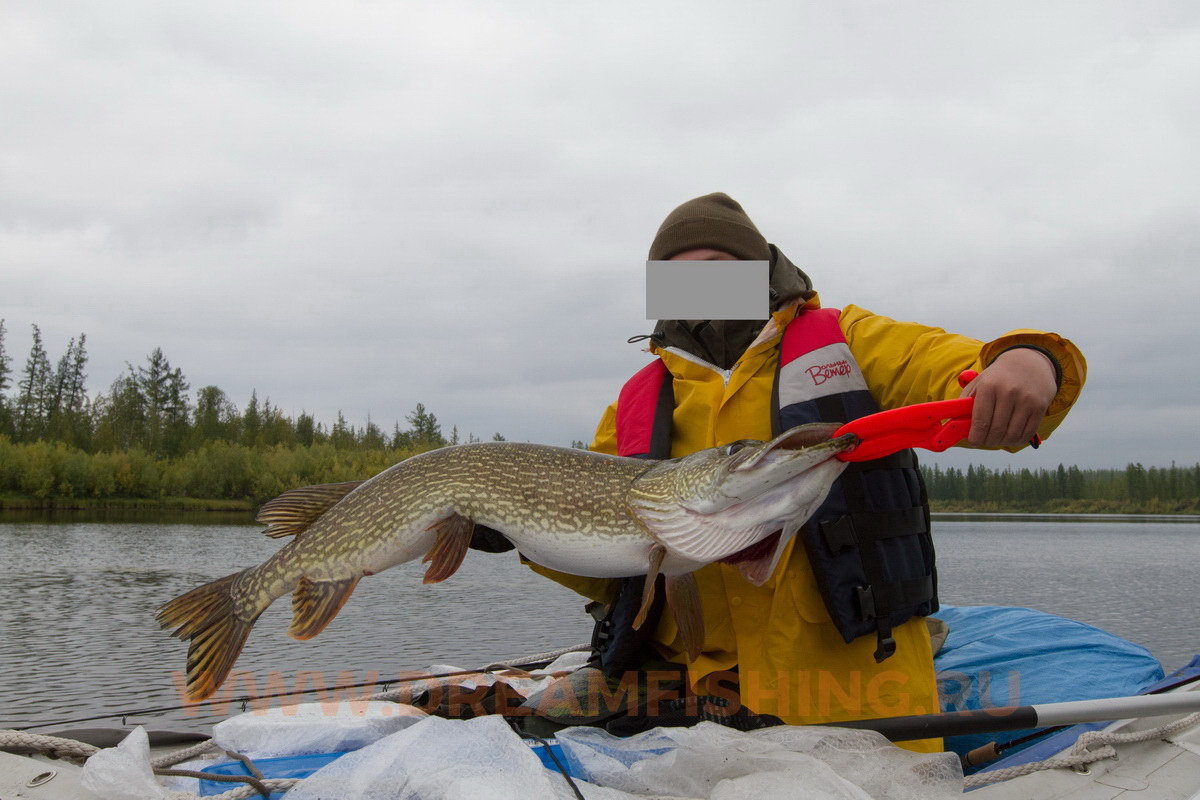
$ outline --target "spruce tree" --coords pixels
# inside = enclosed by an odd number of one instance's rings
[[[86,335],[81,333],[78,339],[72,338],[52,373],[45,405],[46,424],[44,434],[47,438],[71,445],[82,446],[87,438],[88,428],[87,408],[88,402],[85,385],[86,377]]]
[[[413,412],[406,417],[411,427],[411,435],[413,444],[429,448],[442,447],[446,445],[446,441],[441,432],[440,425],[437,420],[436,416],[426,410],[422,403],[417,402]]]
[[[4,320],[0,318],[0,435],[13,435],[11,411],[7,397],[5,393],[9,387],[11,370],[9,357],[5,347],[5,327]]]
[[[51,396],[51,385],[53,374],[42,340],[40,330],[36,324],[31,326],[33,341],[23,374],[18,386],[19,390],[16,412],[16,428],[17,438],[22,441],[34,441],[40,438],[45,432],[47,420],[47,406]]]
[[[240,440],[243,445],[249,447],[254,447],[258,440],[262,425],[260,404],[257,397],[257,393],[255,388],[242,416]]]

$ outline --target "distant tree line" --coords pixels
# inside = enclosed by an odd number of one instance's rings
[[[1130,463],[1123,469],[1084,469],[1060,464],[1054,469],[995,470],[975,464],[964,470],[957,468],[921,467],[930,499],[947,508],[960,507],[1071,511],[1137,511],[1147,513],[1200,513],[1200,462],[1191,466],[1148,467]]]
[[[4,320],[0,320],[0,495],[39,498],[147,498],[180,497],[262,501],[297,485],[363,479],[414,453],[462,442],[456,426],[445,436],[438,419],[420,403],[387,433],[369,418],[364,426],[350,425],[341,413],[329,428],[304,411],[294,418],[254,392],[244,409],[239,409],[219,386],[203,386],[191,394],[186,376],[156,347],[138,367],[130,364],[105,392],[90,398],[85,388],[87,362],[86,335],[71,339],[61,357],[52,364],[37,326],[32,326],[32,347],[22,370],[15,370],[6,348]],[[1129,464],[1123,469],[1086,470],[1061,465],[1052,470],[922,467],[931,501],[943,510],[1139,511],[1149,513],[1200,513],[1200,465],[1157,467]]]
[[[90,398],[85,387],[88,356],[85,333],[70,340],[63,354],[53,366],[37,324],[32,326],[32,346],[23,368],[16,370],[6,347],[6,325],[0,319],[0,492],[38,497],[150,497],[173,496],[262,499],[301,483],[364,478],[411,454],[464,441],[479,441],[471,434],[462,441],[456,425],[445,436],[437,417],[420,403],[406,417],[407,427],[396,422],[388,433],[369,418],[364,426],[352,426],[341,413],[329,428],[305,411],[294,417],[254,392],[245,408],[240,410],[221,388],[209,384],[194,391],[180,368],[172,366],[160,348],[155,348],[138,367],[130,364],[105,392]]]

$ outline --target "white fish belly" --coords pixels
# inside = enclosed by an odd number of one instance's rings
[[[540,531],[504,532],[526,559],[545,567],[569,574],[587,577],[616,578],[644,574],[648,571],[649,554],[653,541],[644,536],[591,536]]]

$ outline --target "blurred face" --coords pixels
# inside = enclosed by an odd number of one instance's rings
[[[735,261],[740,260],[735,256],[726,252],[710,248],[698,248],[684,251],[683,251],[671,257],[669,260],[700,261],[714,260]]]

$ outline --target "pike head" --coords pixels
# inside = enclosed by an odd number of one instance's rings
[[[688,572],[703,564],[724,561],[736,564],[748,580],[760,585],[770,577],[786,544],[823,502],[832,485],[847,464],[833,457],[859,443],[853,434],[832,438],[840,423],[814,423],[793,428],[770,441],[743,440],[676,459],[658,462],[635,481],[630,492],[630,508],[665,551],[662,572]]]

